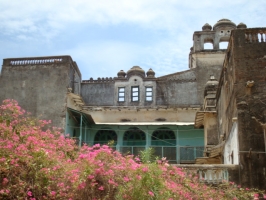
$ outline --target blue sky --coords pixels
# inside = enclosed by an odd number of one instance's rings
[[[146,71],[151,68],[156,72],[156,77],[188,69],[188,56],[192,41],[193,31],[200,31],[205,22],[213,26],[217,21],[223,18],[231,19],[237,26],[241,21],[249,27],[262,27],[266,26],[265,20],[266,0],[260,0],[253,1],[247,0],[225,0],[221,1],[205,0],[188,0],[184,1],[178,0],[44,0],[0,0],[0,60],[6,58],[63,55],[70,55],[77,63],[84,79],[103,77],[115,77],[120,69],[126,71],[136,64]]]

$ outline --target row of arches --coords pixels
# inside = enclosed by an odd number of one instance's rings
[[[176,137],[174,131],[168,128],[159,128],[153,132],[151,136],[151,145],[168,146],[175,146],[176,144]],[[146,145],[146,136],[145,132],[140,129],[136,127],[132,127],[130,128],[124,132],[123,137],[123,145],[128,146],[142,146]],[[117,142],[117,134],[114,130],[107,128],[103,129],[101,129],[96,132],[94,139],[94,144],[106,144],[110,141],[114,141],[115,145]]]

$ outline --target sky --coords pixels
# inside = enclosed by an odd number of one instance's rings
[[[201,31],[204,24],[208,23],[213,26],[219,20],[223,18],[229,19],[237,25],[241,22],[245,23],[248,28],[265,27],[266,0],[225,0],[221,1],[203,0],[89,0],[0,0],[0,59],[9,58],[64,55],[70,55],[77,64],[82,74],[82,79],[86,80],[91,77],[95,79],[99,77],[116,77],[119,70],[127,71],[133,66],[139,66],[146,71],[152,68],[155,72],[157,77],[181,71],[188,70],[188,55],[193,43],[192,38],[194,31]]]

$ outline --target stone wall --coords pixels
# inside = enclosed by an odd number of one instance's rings
[[[83,81],[81,84],[81,95],[86,105],[95,106],[100,106],[98,105],[107,106],[113,106],[114,96],[114,82],[112,79],[108,80],[104,79],[97,79],[99,80]]]
[[[266,29],[260,28],[256,29],[240,29],[232,31],[232,34],[226,56],[222,75],[220,79],[220,94],[218,102],[218,114],[219,131],[224,134],[226,139],[232,128],[233,121],[237,121],[238,127],[239,151],[239,155],[233,155],[235,156],[239,156],[240,165],[241,167],[239,172],[240,176],[240,184],[245,187],[253,187],[265,189],[266,185],[265,170],[266,170],[265,143],[266,105],[266,44],[265,39]]]
[[[13,99],[17,100],[20,106],[27,111],[32,113],[32,115],[40,118],[41,119],[52,120],[52,125],[65,128],[66,95],[67,90],[70,86],[75,93],[78,93],[78,89],[79,81],[81,78],[80,72],[70,56],[54,56],[52,57],[44,57],[4,59],[0,79],[1,90],[0,91],[0,101],[7,99]]]

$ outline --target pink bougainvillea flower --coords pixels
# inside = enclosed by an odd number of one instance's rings
[[[93,175],[89,175],[88,178],[89,179],[93,179],[95,177]]]
[[[142,170],[144,172],[148,172],[149,168],[148,170],[148,167],[143,167]]]
[[[129,182],[131,180],[127,177],[125,177],[122,179],[126,182]]]
[[[103,188],[105,187],[101,186],[97,189],[103,191],[105,189]]]
[[[153,197],[154,195],[155,194],[151,191],[149,191],[148,194]]]
[[[32,192],[30,191],[28,191],[27,194],[28,196],[32,196]]]
[[[55,191],[51,191],[51,195],[54,196],[56,195],[56,192]]]

